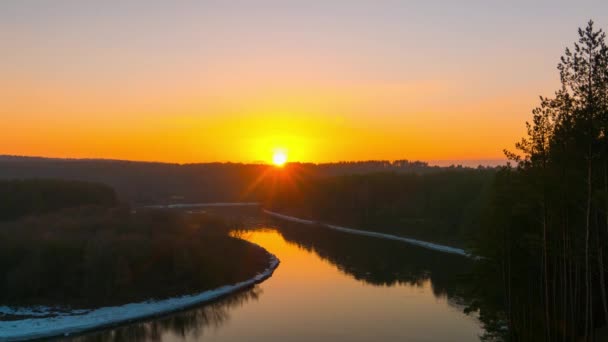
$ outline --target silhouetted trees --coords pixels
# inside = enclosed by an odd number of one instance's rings
[[[4,220],[13,219],[32,214],[38,214],[61,209],[86,205],[113,206],[117,204],[117,199],[113,189],[102,184],[52,179],[14,179],[12,180],[0,180],[0,221]]]
[[[27,178],[50,178],[104,183],[115,189],[120,200],[134,204],[147,204],[231,201],[255,201],[263,197],[267,189],[259,186],[259,179],[275,170],[273,165],[230,163],[178,164],[108,160],[80,159],[60,159],[0,156],[0,179]],[[399,161],[368,161],[315,164],[309,163],[290,163],[284,168],[291,173],[305,177],[322,177],[379,172],[414,173],[418,174],[439,172],[445,169],[417,161],[397,160]]]
[[[405,236],[415,237],[461,245],[466,245],[469,239],[479,227],[478,219],[486,202],[495,173],[495,169],[452,169],[446,168],[436,172],[420,174],[390,172],[346,175],[330,177],[291,177],[289,173],[275,181],[265,186],[271,190],[264,203],[266,207],[282,212],[321,221],[369,230],[375,230]]]
[[[133,210],[128,206],[116,204],[111,188],[96,184],[47,180],[3,182],[3,204],[23,217],[0,222],[0,305],[65,305],[85,307],[114,304],[193,293],[249,279],[268,267],[269,258],[265,250],[257,246],[230,236],[231,226],[219,219],[200,213],[187,214],[175,211],[159,210]]]
[[[517,168],[506,168],[498,174],[490,207],[487,227],[479,238],[476,253],[485,256],[483,263],[487,274],[498,274],[502,280],[500,290],[504,295],[504,306],[508,312],[504,322],[509,328],[506,336],[512,340],[534,340],[559,341],[592,339],[596,329],[608,323],[608,308],[606,292],[606,251],[608,247],[608,52],[603,31],[594,29],[592,21],[583,29],[579,29],[579,39],[572,49],[567,49],[558,66],[562,87],[550,98],[541,98],[539,107],[534,109],[532,122],[527,124],[527,137],[517,144],[518,153],[506,152],[517,164]]]

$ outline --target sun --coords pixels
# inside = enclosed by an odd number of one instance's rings
[[[274,165],[280,167],[284,166],[287,161],[287,152],[284,150],[276,150],[273,154],[272,160]]]

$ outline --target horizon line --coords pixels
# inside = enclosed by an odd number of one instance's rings
[[[386,162],[393,163],[399,161],[407,161],[412,163],[419,162],[427,163],[429,167],[438,166],[442,167],[454,165],[471,166],[475,163],[479,162],[476,166],[494,166],[505,165],[510,161],[506,158],[474,158],[452,159],[413,159],[401,158],[399,159],[368,159],[346,160],[340,160],[325,162],[297,161],[290,161],[286,164],[310,164],[317,165],[345,163],[378,162]],[[187,165],[206,164],[232,164],[255,165],[265,165],[272,166],[272,163],[261,160],[245,161],[232,161],[228,160],[220,161],[201,161],[180,163],[180,162],[130,159],[109,158],[103,157],[59,157],[35,155],[28,155],[6,154],[0,153],[0,158],[22,158],[73,161],[97,161],[120,162],[129,162],[159,164]],[[492,162],[490,164],[481,162]]]

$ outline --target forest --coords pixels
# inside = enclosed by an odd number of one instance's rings
[[[498,172],[483,220],[484,224],[474,244],[474,253],[481,256],[479,275],[484,282],[496,285],[483,290],[483,296],[501,304],[507,314],[492,324],[497,328],[497,334],[513,341],[572,341],[601,339],[599,335],[608,323],[608,302],[606,282],[606,270],[608,242],[608,49],[603,31],[594,29],[592,21],[585,28],[579,30],[579,40],[570,48],[566,49],[558,64],[561,86],[552,97],[541,97],[539,106],[532,111],[532,119],[527,125],[527,136],[517,143],[515,151],[506,151],[507,156],[514,162],[513,167],[506,167]],[[608,338],[604,330],[601,338]]]
[[[422,239],[466,247],[479,228],[482,211],[489,195],[496,170],[492,168],[469,169],[443,168],[438,172],[418,174],[411,173],[382,172],[324,177],[304,177],[280,179],[280,186],[274,186],[275,191],[270,191],[264,199],[264,206],[273,210],[295,216],[356,228]],[[269,180],[265,187],[272,188],[274,180]]]
[[[51,180],[22,180],[1,183],[2,196],[12,196],[18,188],[20,201],[14,202],[15,213],[21,213],[20,217],[3,216],[0,220],[0,305],[57,305],[82,308],[121,304],[143,300],[195,293],[248,279],[267,267],[269,256],[262,248],[228,235],[234,225],[204,214],[185,215],[175,211],[131,209],[128,205],[115,202],[111,188],[97,184]]]
[[[43,178],[66,179],[106,184],[115,190],[118,199],[136,205],[175,203],[243,201],[258,201],[268,190],[260,185],[259,179],[276,171],[274,166],[262,164],[218,163],[178,164],[113,160],[81,159],[62,159],[10,156],[0,156],[0,179],[33,178]],[[403,160],[391,161],[373,160],[371,161],[344,162],[317,164],[307,163],[290,163],[286,169],[296,177],[312,178],[376,172],[414,173],[421,174],[441,172],[444,168],[429,165],[424,162]],[[453,169],[466,170],[463,167]]]
[[[10,180],[0,180],[0,216],[0,221],[19,218],[24,216],[49,212],[71,207],[87,205],[108,206],[118,205],[118,200],[114,191],[111,187],[101,184],[86,182],[55,179],[12,179]]]

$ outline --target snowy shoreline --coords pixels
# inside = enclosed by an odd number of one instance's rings
[[[207,203],[188,203],[180,204],[158,205],[147,205],[143,207],[146,208],[167,209],[182,208],[186,208],[209,207],[224,207],[247,206],[258,206],[261,204],[258,202],[211,202]]]
[[[126,304],[121,306],[105,307],[89,310],[75,310],[71,312],[62,312],[53,317],[31,318],[9,321],[0,321],[0,341],[16,341],[65,336],[122,324],[141,319],[158,316],[178,311],[194,306],[210,302],[257,284],[269,278],[280,263],[277,257],[270,253],[269,265],[264,271],[249,279],[235,284],[224,286],[192,295],[188,295],[160,300]],[[43,307],[27,308],[16,308],[0,307],[0,313],[17,315],[26,314],[41,316],[52,312],[52,308]]]
[[[390,234],[381,233],[338,226],[316,221],[308,220],[282,214],[263,209],[263,212],[271,216],[288,221],[309,225],[314,225],[316,224],[331,229],[347,233],[373,237],[392,240],[405,242],[410,244],[429,249],[441,252],[460,255],[468,257],[473,257],[463,249],[429,242]]]
[[[421,247],[441,252],[460,255],[477,259],[478,257],[474,256],[460,248],[444,245],[416,239],[389,234],[344,227],[311,220],[304,219],[286,215],[268,210],[262,208],[263,212],[271,216],[288,221],[309,225],[317,224],[331,229],[347,233],[373,237],[392,240],[404,242]],[[151,205],[145,207],[152,208],[184,208],[207,207],[222,206],[220,207],[243,206],[261,206],[260,202],[217,202],[213,203],[196,203],[182,204],[160,205]]]

